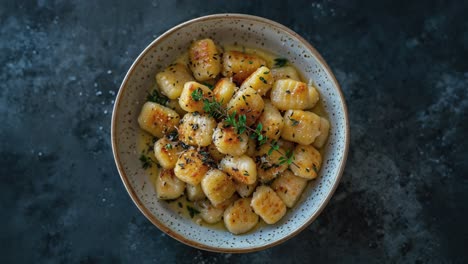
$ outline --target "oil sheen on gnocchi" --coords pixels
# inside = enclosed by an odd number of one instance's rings
[[[221,46],[211,39],[194,40],[187,51],[172,63],[155,74],[154,86],[149,89],[146,102],[142,105],[138,120],[141,130],[138,144],[140,161],[154,188],[157,198],[166,201],[171,209],[184,216],[191,218],[199,225],[226,230],[236,235],[251,232],[263,224],[280,224],[285,214],[300,201],[308,182],[317,178],[321,167],[323,151],[331,128],[320,99],[320,91],[314,84],[313,80],[304,80],[294,66],[285,59],[265,51],[239,46]],[[225,119],[231,114],[238,122],[241,118],[247,128],[240,131]],[[206,107],[207,102],[215,102],[225,115],[216,114]]]

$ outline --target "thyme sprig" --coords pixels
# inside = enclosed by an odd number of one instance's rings
[[[246,121],[246,115],[243,114],[239,115],[234,111],[230,114],[227,109],[222,106],[222,102],[217,101],[213,97],[210,101],[210,99],[204,98],[201,90],[194,90],[191,95],[192,99],[196,101],[200,101],[203,97],[203,110],[208,114],[214,118],[219,120],[223,120],[226,124],[234,128],[238,134],[243,134],[241,133],[247,132],[252,139],[256,139],[260,146],[268,142],[270,146],[268,153],[269,156],[275,151],[281,155],[279,159],[279,165],[284,164],[293,165],[299,168],[299,166],[294,162],[295,158],[291,149],[284,153],[279,149],[279,144],[275,141],[270,141],[266,136],[262,134],[263,127],[262,123],[258,123],[254,129],[247,125]]]

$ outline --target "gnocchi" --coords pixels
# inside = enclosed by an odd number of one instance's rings
[[[265,60],[256,55],[244,53],[239,51],[226,51],[223,55],[223,68],[222,72],[223,76],[229,77],[233,78],[234,82],[240,85],[243,81],[260,67],[266,64]]]
[[[173,210],[187,210],[188,216],[198,223],[214,224],[220,222],[233,234],[243,234],[255,228],[259,222],[274,224],[283,219],[288,208],[293,208],[300,200],[309,181],[318,178],[322,162],[322,152],[330,133],[330,123],[326,117],[317,114],[323,112],[318,89],[310,84],[314,80],[303,80],[297,70],[286,59],[273,57],[266,52],[219,45],[210,38],[193,41],[187,52],[179,59],[155,75],[155,86],[148,97],[148,101],[143,104],[137,121],[142,131],[142,143],[138,145],[141,151],[139,159],[144,170],[152,167],[150,178],[158,199],[167,200]]]
[[[232,205],[225,210],[224,215],[224,222],[226,227],[231,233],[236,234],[240,234],[245,233],[252,229],[258,222],[258,216],[252,209],[250,205],[251,201],[251,198],[241,198],[233,203]]]
[[[302,82],[291,79],[280,79],[275,82],[270,95],[273,106],[274,105],[281,110],[287,110],[292,109],[297,110],[312,109],[319,100],[319,95],[315,87]]]
[[[190,145],[199,146],[207,146],[211,144],[213,131],[216,125],[216,121],[211,117],[207,115],[203,114],[199,114],[197,111],[192,113],[188,113],[184,116],[180,122],[179,129],[179,139],[186,144]]]
[[[191,46],[189,50],[189,64],[194,76],[197,81],[205,81],[210,79],[214,79],[221,71],[221,58],[216,46],[214,42],[210,39],[203,39],[194,42]]]
[[[161,92],[162,93],[171,99],[176,99],[180,96],[185,83],[190,81],[194,81],[193,77],[185,65],[178,63],[170,66],[161,72],[156,75],[156,80]]]
[[[156,103],[152,102],[146,102],[143,106],[138,119],[139,126],[144,130],[148,132],[154,136],[160,138],[166,134],[177,129],[180,118],[178,113],[171,109]]]

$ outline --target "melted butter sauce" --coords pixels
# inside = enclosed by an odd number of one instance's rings
[[[169,208],[181,216],[186,218],[190,218],[197,224],[211,229],[227,231],[223,221],[214,224],[210,224],[203,221],[200,216],[195,215],[191,218],[188,208],[189,207],[195,208],[194,203],[188,200],[184,193],[184,195],[174,200],[165,200]],[[146,170],[152,188],[155,188],[155,182],[161,170],[156,164],[156,159],[153,151],[154,137],[142,130],[140,130],[140,135],[137,140],[137,148],[139,152],[150,158],[153,162],[150,168]],[[239,51],[259,56],[265,60],[268,68],[273,68],[275,64],[275,59],[280,58],[282,56],[277,56],[270,52],[258,49],[247,48],[242,46],[225,46],[224,51]],[[318,102],[311,111],[319,115],[328,119],[328,115],[324,109],[322,100],[319,100]],[[188,65],[189,61],[188,52],[185,52],[180,56],[173,62]],[[259,217],[259,221],[255,227],[245,234],[248,234],[254,232],[267,224]],[[296,69],[302,81],[308,84],[310,80],[306,80],[302,74]],[[324,147],[318,150],[323,157],[324,151]],[[148,90],[149,92],[157,88],[156,84]],[[294,67],[294,65],[286,64],[290,66]],[[214,84],[215,82],[209,84]]]

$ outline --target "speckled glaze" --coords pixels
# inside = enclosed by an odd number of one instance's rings
[[[219,14],[198,18],[181,24],[171,29],[152,42],[139,56],[129,70],[118,93],[113,113],[111,137],[114,157],[122,180],[129,194],[142,213],[156,226],[179,241],[201,249],[222,252],[248,252],[264,249],[280,243],[292,237],[312,222],[320,213],[326,205],[338,184],[345,165],[349,141],[349,126],[346,106],[339,86],[333,74],[323,59],[311,45],[291,30],[275,22],[259,17],[236,14]],[[267,50],[285,57],[300,71],[307,80],[313,80],[319,89],[325,110],[329,115],[331,131],[323,159],[323,166],[317,180],[310,182],[298,204],[287,213],[280,222],[274,225],[263,226],[255,231],[244,235],[235,236],[226,231],[201,227],[194,222],[181,216],[169,209],[166,202],[158,200],[149,180],[138,159],[137,140],[139,129],[137,118],[149,88],[153,86],[155,74],[173,61],[181,52],[186,50],[192,40],[209,37],[222,45],[237,44]]]

